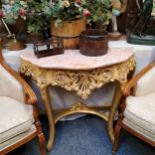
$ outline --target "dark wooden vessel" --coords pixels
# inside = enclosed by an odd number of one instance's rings
[[[83,31],[80,36],[80,52],[85,55],[90,56],[98,56],[106,54],[108,50],[108,37],[107,32],[101,30],[93,29],[88,29],[90,30]]]

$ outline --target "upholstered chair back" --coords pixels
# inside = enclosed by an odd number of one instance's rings
[[[45,140],[43,132],[42,133],[41,123],[39,120],[39,114],[36,107],[37,101],[37,99],[32,89],[20,75],[10,68],[11,67],[5,63],[3,56],[2,44],[2,40],[0,37],[0,155],[4,155],[8,153],[26,143],[33,139],[34,139],[37,135],[40,148],[41,155],[46,155],[45,144]]]
[[[121,108],[119,115],[118,120],[115,127],[115,139],[113,143],[113,148],[112,150],[113,154],[115,153],[118,148],[119,144],[119,139],[121,131],[122,128],[127,129],[126,130],[140,139],[155,147],[155,61],[150,64],[149,64],[133,77],[126,85],[123,91],[122,102],[120,106]],[[136,88],[138,89],[133,89]],[[134,95],[135,92],[135,97]]]
[[[13,98],[18,101],[22,103],[24,103],[24,98],[23,94],[22,85],[11,75],[10,74],[0,63],[0,96],[7,96]]]
[[[155,93],[155,67],[154,67],[151,69],[138,80],[137,83],[136,96],[142,96],[147,95],[153,93]]]

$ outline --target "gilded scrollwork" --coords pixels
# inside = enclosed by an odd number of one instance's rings
[[[71,107],[70,111],[84,110],[88,110],[89,109],[84,103],[80,103],[80,102],[76,104]]]
[[[74,91],[80,96],[84,99],[86,99],[91,93],[95,88],[99,88],[105,84],[116,80],[120,82],[122,87],[127,81],[127,76],[130,71],[134,70],[135,66],[135,60],[133,56],[126,61],[122,63],[96,69],[90,70],[82,70],[78,71],[72,70],[50,69],[46,69],[40,68],[28,62],[23,60],[20,68],[20,72],[25,74],[26,76],[30,76],[35,80],[36,80],[38,86],[41,88],[48,85],[57,86],[59,86],[69,91]]]

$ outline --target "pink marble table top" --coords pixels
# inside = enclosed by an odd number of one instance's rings
[[[32,64],[37,66],[41,68],[59,69],[76,70],[85,70],[98,68],[116,64],[121,63],[127,60],[132,56],[134,55],[134,48],[126,47],[122,48],[109,48],[108,53],[104,55],[95,57],[82,55],[79,51],[80,50],[70,50],[72,49],[66,50],[65,49],[64,54],[59,55],[51,56],[40,58],[38,58],[35,56],[33,51],[25,52],[21,54],[21,59],[29,62]]]

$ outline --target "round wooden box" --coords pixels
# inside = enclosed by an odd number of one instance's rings
[[[81,33],[80,38],[80,52],[85,55],[90,56],[98,56],[106,54],[108,50],[108,36],[106,31],[94,29],[88,29],[90,30],[86,30]]]

